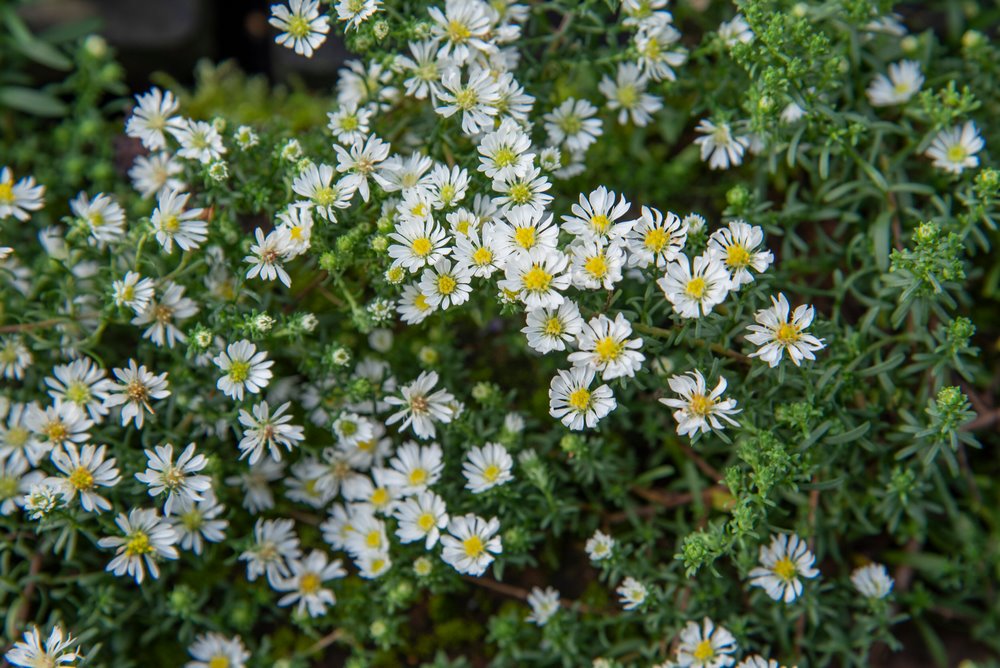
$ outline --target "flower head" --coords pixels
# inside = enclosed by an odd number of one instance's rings
[[[813,566],[815,558],[805,542],[796,535],[776,534],[771,537],[770,546],[760,546],[760,566],[750,570],[750,586],[763,588],[768,596],[776,601],[793,602],[802,592],[803,588],[801,578],[813,578],[820,574]]]

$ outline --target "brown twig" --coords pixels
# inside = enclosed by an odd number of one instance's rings
[[[0,326],[0,333],[11,333],[28,331],[36,329],[41,329],[61,324],[67,321],[66,317],[62,317],[34,322]]]
[[[31,606],[31,600],[37,585],[36,576],[40,573],[43,560],[41,552],[35,552],[32,556],[29,566],[28,581],[23,590],[21,596],[22,604],[17,616],[19,625],[24,624],[28,619]]]
[[[719,471],[709,464],[686,443],[679,441],[679,446],[682,450],[706,476],[710,477],[714,482],[718,482],[722,480],[724,476]]]

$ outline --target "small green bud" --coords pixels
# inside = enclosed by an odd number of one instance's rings
[[[901,40],[900,44],[902,51],[908,55],[913,55],[919,47],[919,42],[917,38],[911,35],[908,35]]]
[[[383,253],[387,250],[389,243],[388,238],[382,235],[377,235],[371,238],[370,246],[373,250],[379,253]]]
[[[371,623],[369,630],[373,638],[378,639],[384,637],[388,630],[388,626],[383,620],[376,620]]]
[[[336,254],[330,251],[328,251],[320,255],[319,264],[322,269],[328,272],[335,272],[338,268],[340,263]]]
[[[422,365],[427,366],[435,366],[440,360],[440,354],[436,349],[430,346],[422,346],[418,353],[418,357]]]
[[[751,196],[747,188],[742,185],[737,185],[730,189],[726,194],[726,198],[729,205],[734,208],[740,210],[744,209],[749,204]]]
[[[985,37],[980,31],[974,30],[967,30],[962,37],[962,46],[967,49],[975,49],[985,44]]]
[[[488,382],[482,381],[475,385],[472,390],[472,398],[481,403],[486,403],[494,394],[496,389],[494,385]]]
[[[380,20],[375,22],[372,28],[372,31],[375,37],[380,41],[384,39],[389,33],[390,29],[388,24],[385,20]]]
[[[94,58],[99,59],[104,57],[107,55],[108,47],[107,41],[100,35],[90,35],[83,41],[83,47],[87,54]]]

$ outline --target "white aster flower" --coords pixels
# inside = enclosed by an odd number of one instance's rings
[[[568,270],[569,258],[560,251],[541,248],[534,248],[529,251],[519,253],[508,258],[505,269],[505,279],[499,282],[500,289],[508,291],[525,304],[527,310],[558,307],[565,299],[561,292],[569,287],[572,278]]]
[[[412,56],[399,56],[396,64],[409,75],[404,82],[406,95],[421,100],[425,99],[429,96],[436,96],[443,71],[449,67],[450,60],[438,54],[440,44],[435,40],[426,40],[422,41],[409,42],[408,47]]]
[[[284,463],[275,461],[271,459],[263,459],[255,465],[250,466],[249,471],[225,479],[225,483],[230,486],[243,488],[244,492],[243,507],[253,514],[257,514],[274,507],[274,498],[270,483],[282,478],[284,474]]]
[[[333,183],[333,178],[335,171],[332,166],[324,164],[316,165],[311,163],[297,176],[292,185],[293,191],[305,199],[301,203],[311,208],[320,217],[333,223],[337,222],[335,209],[344,209],[349,207],[354,191],[343,186],[341,182]]]
[[[718,34],[727,47],[732,47],[739,43],[746,44],[752,42],[754,38],[754,34],[749,25],[741,13],[737,13],[731,20],[720,24],[718,30]]]
[[[551,382],[549,391],[550,407],[550,416],[559,419],[571,430],[579,430],[596,426],[597,422],[615,409],[617,405],[610,387],[604,384],[591,391],[590,386],[596,374],[595,369],[588,367],[574,367],[568,371],[560,369]]]
[[[665,217],[658,209],[642,206],[640,217],[634,221],[626,237],[628,252],[628,267],[646,268],[652,265],[658,268],[664,267],[680,254],[687,240],[688,226],[680,220],[678,216],[668,211]]]
[[[700,146],[701,161],[708,161],[711,169],[727,169],[741,164],[746,149],[750,144],[749,139],[744,136],[734,135],[729,123],[723,122],[716,123],[702,118],[695,130],[703,135],[695,139],[695,143]]]
[[[235,636],[231,639],[214,632],[197,636],[187,652],[196,660],[185,663],[184,668],[244,668],[251,655],[246,649],[240,636]]]
[[[761,546],[759,558],[761,566],[753,568],[749,574],[751,587],[761,587],[772,600],[790,603],[802,594],[803,587],[800,578],[813,578],[820,574],[813,566],[815,558],[805,542],[796,535],[773,534],[769,546]]]
[[[292,242],[290,232],[284,228],[276,228],[272,230],[265,236],[259,226],[255,231],[256,243],[250,247],[250,254],[244,257],[244,261],[252,265],[245,276],[249,279],[259,276],[261,279],[271,281],[278,279],[287,287],[291,288],[291,277],[284,268],[284,261],[292,255]]]
[[[785,351],[796,366],[800,366],[802,359],[815,360],[814,352],[825,348],[824,340],[804,332],[814,319],[814,307],[807,305],[801,305],[796,308],[789,319],[789,305],[784,295],[780,293],[777,298],[771,297],[773,307],[757,311],[755,318],[758,324],[746,327],[752,333],[746,336],[747,341],[761,347],[749,357],[759,357],[773,368],[779,364]]]
[[[688,668],[727,668],[735,663],[734,653],[737,649],[737,644],[733,635],[724,627],[716,626],[710,618],[705,617],[701,625],[693,621],[689,621],[680,634],[680,642],[677,649],[676,664]]]
[[[450,168],[448,166],[439,164],[434,167],[429,176],[431,199],[434,209],[441,209],[452,208],[463,200],[468,191],[470,180],[467,170],[456,165]]]
[[[54,625],[48,637],[43,644],[38,626],[33,626],[31,630],[24,632],[23,639],[15,642],[11,648],[4,656],[8,663],[25,668],[58,668],[64,664],[74,664],[81,656],[72,648],[77,642],[73,636],[67,633],[64,639],[64,631],[60,626]]]
[[[435,309],[430,304],[426,295],[420,290],[416,284],[405,285],[402,294],[397,302],[397,310],[400,314],[402,321],[407,324],[413,325],[418,324],[428,317]]]
[[[164,284],[163,292],[158,301],[155,296],[137,316],[131,320],[131,324],[138,326],[150,325],[143,333],[143,338],[151,340],[155,345],[171,348],[178,342],[184,342],[188,339],[175,323],[179,323],[195,315],[200,309],[195,301],[185,296],[185,286],[169,281]]]
[[[603,381],[621,377],[633,377],[642,366],[645,356],[638,351],[643,342],[641,338],[630,338],[632,334],[632,326],[621,312],[612,320],[603,314],[592,319],[584,325],[578,337],[577,344],[580,350],[569,355],[568,360],[576,367],[582,367],[601,373]]]
[[[616,203],[616,193],[601,185],[586,196],[580,194],[578,203],[572,205],[571,209],[572,215],[562,216],[564,222],[563,229],[584,241],[598,241],[605,242],[623,238],[633,226],[632,221],[619,221],[630,209],[631,204],[621,195]]]
[[[201,555],[203,551],[205,542],[217,543],[224,540],[228,521],[219,517],[224,511],[226,507],[219,503],[213,491],[209,488],[204,494],[203,498],[169,519],[178,536],[178,544],[181,549],[190,550],[197,555]]]
[[[605,243],[597,240],[576,242],[568,248],[572,258],[572,280],[575,287],[585,290],[611,290],[622,278],[622,271],[625,260],[624,243],[620,240]]]
[[[136,95],[138,106],[134,108],[126,124],[126,135],[140,139],[144,147],[152,151],[166,148],[166,138],[164,131],[176,126],[182,122],[182,118],[175,115],[179,108],[179,104],[170,90],[162,91],[158,88],[154,87],[144,94]]]
[[[186,185],[178,176],[182,174],[184,170],[183,164],[168,153],[162,152],[146,156],[137,156],[128,173],[134,187],[144,199],[160,193],[163,189],[184,190]]]
[[[888,68],[888,76],[881,74],[877,75],[867,90],[867,95],[872,106],[881,107],[905,103],[911,99],[920,89],[924,81],[924,77],[921,72],[919,63],[915,61],[904,60],[897,63],[890,64]]]
[[[48,486],[43,472],[39,470],[29,470],[28,462],[23,459],[0,460],[0,516],[7,516],[12,514],[20,508],[25,507],[33,490],[41,486]]]
[[[319,0],[289,0],[288,5],[278,4],[271,6],[271,16],[267,22],[280,31],[274,42],[293,50],[297,54],[310,59],[315,51],[323,44],[329,31],[329,17],[320,10]]]
[[[750,269],[759,274],[764,272],[773,261],[773,254],[763,246],[764,237],[763,230],[758,226],[752,226],[740,219],[729,223],[727,227],[716,230],[709,238],[706,253],[718,257],[730,273],[731,290],[754,281]]]
[[[647,24],[634,36],[634,45],[638,53],[638,64],[641,71],[654,81],[666,80],[671,81],[677,80],[674,69],[684,64],[687,59],[687,52],[681,47],[674,48],[681,36],[680,32],[668,23],[656,22]]]
[[[69,203],[74,216],[84,223],[99,248],[103,248],[107,244],[118,240],[125,234],[125,213],[121,206],[110,196],[100,192],[91,200],[86,193],[82,192]]]
[[[93,422],[74,404],[58,402],[43,409],[35,403],[29,404],[24,420],[24,424],[41,442],[47,453],[53,447],[57,447],[67,442],[83,443],[90,439],[89,429],[93,426]]]
[[[155,282],[149,277],[144,278],[138,272],[128,271],[122,279],[113,282],[113,296],[116,306],[131,308],[137,316],[142,314],[147,308],[154,296],[155,290]]]
[[[3,378],[23,380],[25,370],[33,363],[33,356],[19,336],[0,338],[0,374]]]
[[[595,532],[587,541],[585,545],[585,550],[589,557],[593,561],[601,561],[611,557],[615,542],[613,538],[609,535],[604,533],[599,530],[595,530]]]
[[[420,493],[424,491],[439,480],[444,469],[443,452],[441,448],[437,443],[421,446],[411,441],[402,445],[396,452],[394,457],[388,461],[389,468],[385,478],[387,486],[396,487],[400,496],[408,496]]]
[[[173,457],[173,445],[169,443],[144,451],[148,461],[146,470],[134,476],[149,487],[148,493],[152,497],[156,497],[166,492],[167,496],[163,509],[164,515],[171,515],[174,508],[184,511],[193,503],[203,499],[202,493],[211,490],[212,482],[209,476],[197,474],[209,464],[204,454],[195,454],[196,448],[195,443],[190,443],[174,462]]]
[[[363,141],[359,139],[352,144],[349,150],[338,145],[334,146],[338,159],[337,171],[347,174],[340,182],[340,186],[352,191],[357,191],[366,203],[370,197],[369,177],[378,178],[374,173],[377,166],[389,156],[390,146],[375,135],[371,135]]]
[[[80,504],[86,512],[101,512],[112,508],[110,502],[96,492],[96,487],[112,487],[118,484],[120,477],[115,458],[105,459],[106,446],[84,445],[81,452],[74,443],[65,443],[51,453],[51,461],[61,474],[47,479],[50,486],[58,491],[67,505],[78,496]]]
[[[0,421],[0,461],[6,461],[10,464],[16,465],[25,464],[25,469],[29,463],[34,468],[48,454],[52,446],[28,427],[27,418],[32,411],[32,404],[12,403],[6,416],[6,422]]]
[[[366,552],[358,557],[355,562],[360,576],[366,579],[375,579],[386,573],[392,567],[392,562],[388,552]]]
[[[477,495],[489,489],[505,484],[513,479],[512,471],[513,465],[513,459],[504,447],[498,443],[488,443],[481,447],[474,446],[468,451],[466,459],[462,464],[463,474],[467,481],[465,488]]]
[[[445,309],[465,303],[471,294],[471,285],[472,271],[468,266],[460,264],[452,265],[451,261],[446,258],[442,258],[431,267],[425,268],[419,282],[419,289],[426,297],[428,303],[432,309]]]
[[[461,72],[458,68],[449,68],[442,74],[440,85],[436,90],[437,104],[434,111],[446,119],[461,111],[461,131],[470,137],[494,128],[494,118],[498,112],[496,105],[499,101],[499,87],[488,69],[470,68],[467,81],[463,84]]]
[[[174,546],[177,540],[177,534],[170,524],[156,510],[135,508],[126,515],[120,512],[115,521],[123,535],[101,538],[97,545],[102,548],[115,548],[116,555],[105,569],[117,576],[127,575],[132,576],[139,585],[143,582],[147,568],[151,577],[155,579],[159,577],[158,561],[165,559],[178,559],[178,550]]]
[[[497,225],[492,223],[485,223],[479,231],[470,228],[465,235],[460,234],[455,237],[454,257],[456,264],[468,268],[472,276],[488,278],[498,270],[502,270],[505,265],[510,252],[508,244],[502,243],[500,231]]]
[[[345,22],[345,32],[350,30],[351,28],[358,29],[360,25],[370,19],[376,12],[380,11],[382,0],[339,0],[336,5],[336,9],[339,21]]]
[[[852,583],[859,593],[867,598],[876,599],[886,598],[891,592],[895,581],[888,574],[886,567],[881,564],[871,563],[854,570],[850,577]]]
[[[212,360],[223,373],[216,386],[227,395],[241,402],[245,391],[255,394],[268,385],[273,374],[271,368],[275,362],[267,359],[267,351],[257,352],[256,345],[246,339],[228,345],[226,350]]]
[[[404,221],[397,224],[395,231],[388,236],[393,242],[388,249],[388,254],[393,260],[393,267],[401,267],[413,273],[426,266],[435,264],[453,250],[449,245],[450,238],[444,229],[431,219],[423,221]]]
[[[623,609],[630,611],[642,606],[648,595],[648,589],[640,582],[629,575],[615,591],[619,596]]]
[[[68,364],[53,367],[51,376],[45,378],[45,383],[49,388],[48,393],[50,397],[58,402],[65,402],[74,404],[83,411],[86,411],[95,423],[100,423],[109,411],[103,404],[114,384],[107,377],[107,372],[90,358],[80,358]]]
[[[441,43],[438,53],[439,57],[449,58],[457,65],[462,65],[471,61],[478,52],[487,54],[496,48],[487,41],[491,25],[486,3],[467,0],[446,0],[444,13],[440,8],[432,6],[427,9],[433,22],[432,36]]]
[[[300,541],[294,530],[294,521],[290,519],[280,519],[270,520],[258,519],[254,528],[254,541],[250,548],[239,555],[239,560],[247,561],[247,579],[252,582],[264,573],[269,584],[274,588],[291,573],[289,564],[301,558]]]
[[[419,152],[414,152],[405,158],[399,155],[392,155],[380,165],[377,177],[379,183],[385,192],[405,192],[415,189],[426,191],[430,188],[428,173],[435,164],[431,158]],[[426,218],[426,214],[413,216],[422,219]],[[388,202],[382,207],[389,207]]]
[[[178,125],[169,129],[181,146],[176,155],[181,158],[196,160],[205,165],[220,159],[227,152],[221,136],[212,124],[204,121],[184,120]]]
[[[709,314],[715,306],[723,302],[732,288],[729,274],[723,261],[714,255],[702,255],[694,258],[692,267],[686,254],[680,253],[669,263],[664,277],[657,280],[657,284],[680,317],[685,318],[698,318]]]
[[[959,174],[967,168],[976,168],[979,164],[979,158],[975,155],[985,147],[985,143],[974,122],[968,121],[963,125],[941,130],[935,137],[925,154],[933,160],[933,166],[953,174]]]
[[[190,194],[167,189],[160,193],[157,207],[152,214],[151,221],[158,241],[167,253],[172,254],[174,242],[184,251],[198,248],[207,238],[208,222],[203,217],[205,210],[201,208],[185,210]]]
[[[787,104],[780,114],[780,119],[782,123],[789,124],[793,124],[800,120],[805,115],[806,111],[800,105],[793,101]]]
[[[431,392],[438,381],[438,373],[425,371],[415,380],[401,388],[401,396],[391,396],[386,398],[386,402],[392,406],[398,406],[402,408],[386,420],[387,426],[403,420],[399,432],[410,426],[419,439],[433,438],[436,433],[435,422],[450,423],[455,415],[451,405],[455,397],[445,389]]]
[[[456,517],[452,517],[448,525],[448,533],[441,537],[443,560],[456,569],[459,573],[477,576],[482,575],[494,560],[494,555],[502,553],[502,543],[499,534],[500,524],[497,518],[485,519],[472,514]]]
[[[376,508],[369,504],[353,504],[348,511],[348,519],[339,522],[339,527],[332,523],[326,526],[327,532],[338,528],[340,532],[340,537],[330,536],[336,540],[342,539],[344,543],[343,548],[356,559],[366,554],[386,555],[389,545],[385,522],[375,515]]]
[[[133,419],[137,428],[143,427],[145,413],[155,414],[150,404],[152,400],[162,399],[170,395],[167,379],[167,372],[157,375],[147,370],[144,364],[138,367],[134,359],[130,359],[128,368],[113,368],[113,373],[120,382],[109,390],[109,394],[105,400],[105,407],[121,406],[121,417],[123,426]]]
[[[620,125],[625,125],[630,122],[639,127],[645,127],[652,119],[652,115],[663,108],[662,98],[646,92],[648,81],[647,75],[641,74],[639,67],[634,62],[619,63],[615,80],[605,75],[599,85],[599,90],[607,99],[607,108],[617,112],[617,120]]]
[[[503,219],[492,224],[498,242],[506,256],[523,253],[535,249],[557,252],[559,232],[558,226],[554,224],[552,214],[545,214],[542,209],[528,206],[519,206],[505,211]]]
[[[673,415],[678,424],[676,432],[680,435],[706,433],[713,429],[720,430],[725,428],[723,420],[733,426],[739,426],[737,422],[730,416],[740,412],[736,407],[737,402],[733,399],[720,399],[728,386],[725,378],[720,376],[718,384],[712,392],[707,391],[705,380],[700,371],[696,369],[684,375],[674,375],[667,381],[671,389],[682,398],[660,398],[659,401],[668,407],[676,409]]]
[[[558,308],[545,308],[528,311],[526,326],[520,330],[526,335],[528,344],[531,348],[543,354],[553,351],[562,351],[566,349],[566,344],[574,342],[577,336],[582,330],[584,322],[576,303],[571,300],[566,300]]]
[[[404,544],[420,541],[424,542],[425,549],[430,550],[438,542],[441,530],[445,529],[449,520],[444,500],[436,494],[430,491],[423,491],[405,499],[395,507],[394,515],[398,523],[396,535]]]
[[[360,106],[354,102],[341,105],[337,112],[328,112],[328,127],[338,143],[345,146],[351,146],[356,142],[365,140],[370,132],[370,126],[374,110],[369,106]]]
[[[568,98],[557,108],[543,116],[544,126],[549,140],[549,144],[553,146],[565,146],[570,152],[585,152],[603,133],[601,120],[596,117],[598,109],[586,99],[580,99]]]
[[[531,612],[527,618],[528,621],[539,626],[544,626],[555,613],[559,610],[560,604],[560,595],[558,591],[552,587],[548,587],[544,590],[538,587],[533,587],[527,598],[527,603],[531,608]]]
[[[303,254],[310,248],[313,228],[314,223],[310,207],[297,204],[289,207],[277,215],[276,228],[287,234],[287,257],[292,257]]]
[[[290,576],[279,581],[274,588],[280,592],[288,592],[278,600],[278,606],[287,606],[297,603],[297,610],[300,615],[306,612],[313,618],[324,615],[328,607],[334,605],[336,601],[334,594],[330,589],[324,588],[323,584],[332,580],[345,577],[347,573],[339,559],[330,561],[326,553],[314,549],[304,560],[295,559],[289,563]]]
[[[387,110],[390,102],[394,101],[398,96],[398,90],[390,85],[394,77],[394,71],[373,59],[365,63],[359,60],[348,61],[345,66],[339,70],[337,80],[337,100],[339,104],[344,105],[354,104],[360,106],[371,103],[377,110]]]
[[[25,177],[15,183],[13,172],[6,165],[0,171],[0,221],[12,216],[22,222],[30,219],[29,211],[37,211],[44,206],[45,187],[41,185],[36,185],[35,179],[30,176]]]
[[[485,135],[477,146],[480,163],[478,171],[483,172],[487,178],[509,180],[524,176],[533,164],[535,153],[531,152],[531,139],[516,121],[509,119],[504,119],[496,130]]]

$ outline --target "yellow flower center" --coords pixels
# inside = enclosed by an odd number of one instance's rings
[[[948,149],[946,154],[947,158],[950,162],[962,162],[966,159],[967,155],[966,149],[960,143],[952,146]]]
[[[348,420],[340,421],[340,429],[345,437],[349,437],[357,433],[358,429],[358,426],[356,422]]]
[[[228,374],[230,380],[236,383],[241,383],[247,380],[249,374],[250,366],[249,362],[238,360],[233,360],[229,369]]]
[[[409,474],[409,484],[415,486],[424,484],[428,478],[428,473],[426,469],[422,468],[416,468]]]
[[[478,103],[478,94],[473,88],[463,88],[455,94],[456,105],[460,108],[467,111],[473,108]]]
[[[544,292],[548,290],[554,276],[546,271],[541,267],[537,265],[533,265],[531,269],[523,275],[522,281],[525,289],[532,292]]]
[[[565,134],[570,135],[576,134],[582,129],[583,125],[582,119],[573,113],[572,115],[566,116],[560,119],[558,124]]]
[[[511,187],[508,194],[512,201],[520,205],[526,204],[531,200],[532,192],[529,186],[523,183],[517,183]]]
[[[137,403],[145,403],[148,398],[148,388],[140,380],[131,380],[126,387],[126,393],[130,401]]]
[[[689,280],[685,288],[685,293],[692,298],[698,300],[703,298],[707,289],[707,285],[705,279],[701,277],[697,277]]]
[[[370,548],[375,549],[379,548],[381,545],[381,537],[380,532],[376,530],[371,530],[367,535],[365,541],[366,545]]]
[[[307,594],[315,594],[320,590],[322,581],[319,575],[309,571],[301,576],[299,588],[302,593]]]
[[[359,121],[357,117],[352,115],[342,117],[341,122],[341,129],[348,131],[356,130],[359,126]]]
[[[294,15],[289,18],[287,32],[297,39],[301,39],[309,35],[311,31],[310,23],[303,17],[298,15]]]
[[[154,549],[150,542],[149,536],[143,531],[139,530],[130,535],[125,546],[125,554],[129,556],[140,556],[152,553]]]
[[[443,203],[447,204],[451,202],[454,198],[456,194],[456,191],[454,186],[450,184],[444,184],[440,189],[439,193],[439,197]]]
[[[611,223],[610,219],[604,214],[598,214],[590,217],[590,224],[594,230],[600,233],[606,232]]]
[[[655,39],[649,39],[643,51],[643,55],[650,60],[657,60],[661,53],[661,48],[659,42]]]
[[[426,296],[422,294],[418,294],[414,300],[414,305],[418,310],[423,311],[429,310],[431,308],[427,300]]]
[[[516,229],[514,233],[514,241],[521,247],[525,249],[529,249],[535,246],[536,242],[536,232],[534,227],[522,227]]]
[[[421,237],[414,240],[411,245],[411,249],[416,256],[425,257],[433,250],[433,245],[429,238]]]
[[[68,479],[71,485],[78,491],[85,491],[91,489],[94,484],[94,478],[90,470],[80,465],[71,473]]]
[[[365,452],[369,452],[373,451],[377,440],[373,438],[369,440],[364,441],[360,441],[355,445],[358,449]]]
[[[558,336],[562,334],[564,329],[561,320],[556,316],[551,316],[546,322],[543,330],[546,335],[553,336]]]
[[[16,200],[13,191],[13,181],[6,181],[4,182],[0,182],[0,202],[7,204],[11,204]]]
[[[794,562],[786,556],[778,560],[775,564],[773,568],[774,573],[781,579],[787,582],[793,580],[797,574],[797,568]]]
[[[26,429],[20,426],[16,426],[8,429],[6,437],[7,444],[16,448],[23,447],[28,441],[30,437],[30,432]]]
[[[774,335],[776,340],[783,345],[789,345],[799,340],[800,338],[799,328],[792,324],[787,322],[781,324],[776,330]]]
[[[706,639],[699,642],[692,654],[697,661],[705,662],[711,659],[715,656],[715,650],[710,640]]]
[[[429,532],[435,524],[435,519],[432,513],[428,512],[423,512],[418,518],[416,524],[423,532]]]
[[[904,95],[910,91],[910,85],[906,81],[902,82],[895,83],[893,90],[898,95]]]
[[[596,278],[604,278],[608,272],[608,264],[606,260],[603,256],[594,256],[587,259],[584,265],[584,269],[591,275]]]
[[[51,442],[58,444],[62,442],[68,437],[68,429],[61,421],[57,421],[48,424],[45,429],[44,432]]]
[[[728,247],[726,257],[726,264],[731,267],[738,268],[742,268],[748,266],[752,257],[749,252],[742,244],[735,243]]]
[[[638,93],[634,85],[628,84],[619,88],[617,94],[618,100],[621,106],[627,109],[631,109],[638,103],[639,97]]]
[[[653,228],[648,231],[645,236],[643,242],[645,247],[655,253],[660,253],[667,244],[670,238],[664,230],[657,228]]]
[[[456,290],[458,283],[451,275],[439,275],[437,281],[437,286],[438,292],[442,295],[450,295]]]
[[[390,499],[388,491],[384,488],[375,488],[371,496],[371,501],[374,506],[379,507],[384,506]],[[370,534],[369,539],[372,538]]]
[[[501,473],[501,469],[495,464],[491,464],[484,469],[482,474],[484,479],[489,482],[495,482]]]
[[[471,35],[471,30],[464,24],[456,20],[451,20],[447,27],[448,39],[454,43],[461,43],[468,39]]]
[[[591,404],[591,393],[585,388],[578,388],[569,394],[567,402],[570,406],[578,412],[583,412],[589,409]]]
[[[458,220],[454,225],[454,229],[458,232],[463,235],[468,235],[469,229],[471,225],[471,220]]]
[[[201,512],[193,507],[191,509],[180,516],[181,522],[186,529],[191,532],[196,531],[202,527],[203,523],[203,516]]]
[[[325,207],[332,205],[335,202],[337,194],[335,190],[330,186],[320,188],[316,191],[313,197],[314,202],[319,205]]]
[[[172,234],[177,232],[180,228],[180,219],[175,215],[171,214],[161,218],[161,226],[164,231]]]
[[[215,655],[209,659],[208,664],[208,668],[230,668],[230,663],[229,659],[225,656],[221,655]]]
[[[476,558],[483,554],[485,547],[481,538],[477,535],[473,535],[463,541],[463,548],[467,556],[471,558]]]
[[[517,160],[517,155],[513,150],[508,147],[503,147],[496,152],[493,160],[495,165],[502,168],[512,165]]]
[[[689,399],[688,411],[693,415],[699,417],[705,417],[711,413],[715,402],[712,398],[702,394],[695,394]]]
[[[607,336],[596,342],[594,350],[603,364],[618,359],[625,347],[624,342],[618,341],[611,336]]]
[[[89,387],[84,383],[78,381],[70,384],[67,388],[65,395],[68,401],[77,404],[84,404],[90,401],[91,397],[91,392]]]
[[[487,247],[479,247],[472,255],[473,262],[478,266],[485,266],[490,264],[493,259],[493,254]]]

